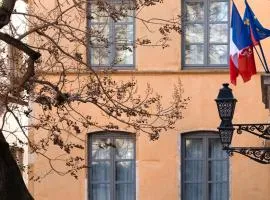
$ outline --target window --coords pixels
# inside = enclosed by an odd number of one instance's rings
[[[24,71],[25,73],[25,67],[23,62],[24,60],[23,56],[23,52],[19,50],[15,47],[11,45],[8,46],[9,51],[9,55],[10,61],[9,59],[10,75],[9,73],[10,82],[13,86],[14,85],[18,84],[18,81],[22,78],[23,74]]]
[[[224,67],[228,65],[229,45],[228,46],[229,36],[229,0],[183,0],[183,16],[184,32],[182,40],[183,47],[182,58],[183,66],[186,67]]]
[[[91,66],[102,67],[109,67],[113,66],[120,67],[129,67],[134,65],[134,47],[133,43],[134,39],[134,21],[133,12],[132,1],[126,0],[112,0],[104,1],[101,5],[101,2],[96,2],[93,0],[90,3],[90,11],[89,30],[91,38],[90,41],[90,62]]]
[[[229,189],[229,167],[228,156],[225,151],[222,150],[222,146],[219,139],[218,134],[210,133],[194,133],[185,135],[182,139],[182,183],[182,200],[228,200]]]
[[[89,145],[89,155],[90,169],[88,174],[89,176],[89,199],[94,200],[135,200],[135,137],[129,134],[121,133],[113,133],[103,134],[98,133],[90,136]]]
[[[24,149],[16,146],[10,146],[10,150],[13,157],[17,163],[19,168],[21,172],[22,174],[24,170],[23,156],[24,154]]]

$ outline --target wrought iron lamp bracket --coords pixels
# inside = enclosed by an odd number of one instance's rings
[[[235,153],[238,153],[243,155],[253,160],[262,164],[270,164],[270,148],[268,147],[224,147],[224,151],[225,149],[230,156],[231,156]]]
[[[235,152],[243,155],[259,163],[266,164],[270,164],[270,147],[230,147],[235,130],[237,134],[243,134],[241,133],[246,132],[266,140],[270,140],[270,124],[266,123],[256,124],[233,124],[232,121],[237,100],[234,97],[232,93],[232,89],[228,87],[230,84],[225,83],[219,91],[217,98],[214,100],[216,101],[220,119],[221,119],[221,123],[218,128],[222,145],[224,150],[226,150],[228,154],[232,156]]]
[[[242,134],[243,131],[247,132],[264,139],[269,140],[270,140],[270,124],[266,124],[267,123],[263,124],[233,124],[233,126],[238,134]]]

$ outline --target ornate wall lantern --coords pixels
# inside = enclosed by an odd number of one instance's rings
[[[231,121],[233,117],[236,103],[237,101],[234,97],[228,83],[224,83],[223,86],[224,87],[220,89],[217,99],[215,100],[217,104],[219,115],[221,119],[221,120],[225,121],[229,120]]]
[[[14,8],[16,0],[0,0],[0,28],[1,28],[9,23],[10,19],[10,17]]]
[[[232,123],[232,119],[234,114],[235,106],[237,101],[233,96],[232,91],[228,86],[230,85],[226,83],[222,85],[224,87],[220,89],[217,99],[215,100],[217,104],[218,111],[221,121],[221,123],[218,129],[219,129],[220,137],[222,143],[224,147],[228,147],[231,143],[234,130]]]
[[[233,96],[232,91],[229,87],[229,84],[225,83],[222,89],[220,89],[218,96],[216,100],[218,110],[221,121],[220,125],[218,128],[222,145],[223,145],[223,149],[227,151],[232,156],[234,152],[239,153],[252,159],[259,163],[266,164],[270,164],[270,148],[266,147],[230,147],[235,129],[237,133],[240,134],[244,131],[264,139],[270,140],[270,124],[233,124],[232,121],[237,100]]]

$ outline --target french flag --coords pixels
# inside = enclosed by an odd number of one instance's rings
[[[231,83],[235,85],[236,85],[236,81],[237,77],[240,73],[244,82],[248,81],[250,80],[252,75],[256,74],[256,68],[254,58],[252,41],[248,32],[236,7],[234,3],[233,2],[232,9],[231,25],[230,44],[230,75]]]

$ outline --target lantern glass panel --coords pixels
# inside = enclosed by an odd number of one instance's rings
[[[236,102],[233,98],[232,100],[217,100],[217,104],[219,115],[222,120],[229,120],[233,118],[234,111]]]
[[[219,130],[221,142],[224,146],[229,146],[231,143],[233,135],[234,128],[227,128],[219,127]]]

